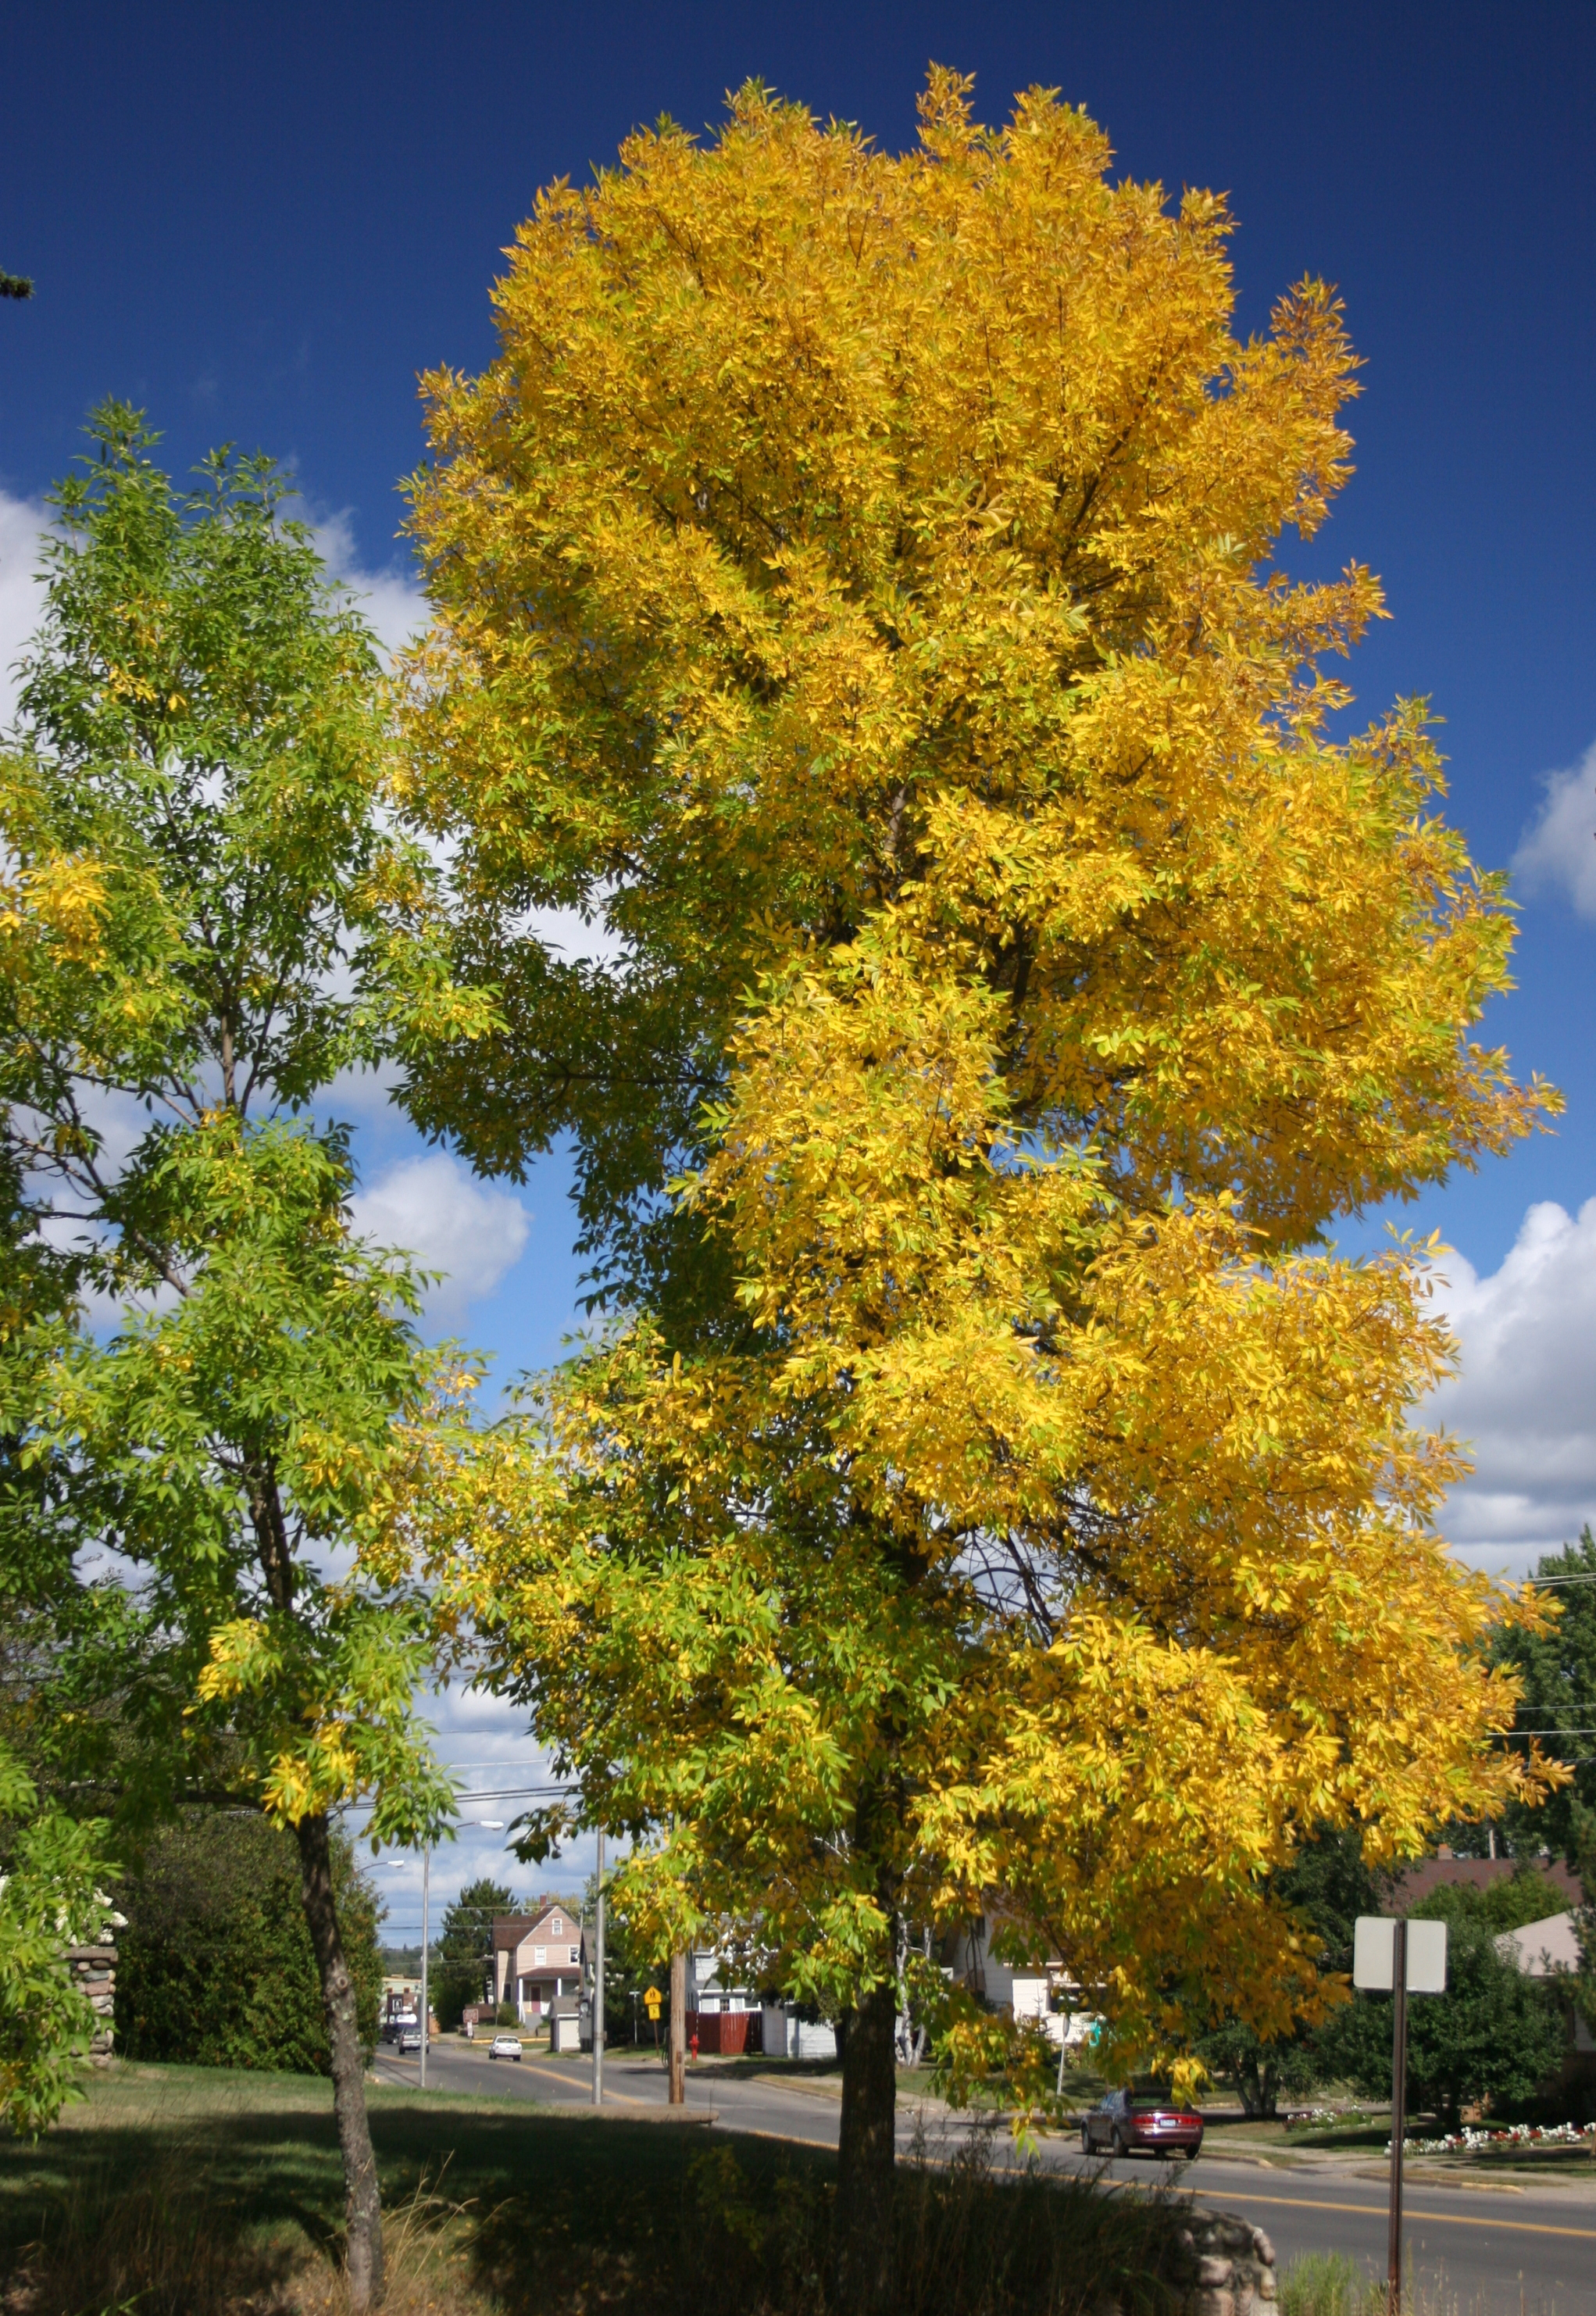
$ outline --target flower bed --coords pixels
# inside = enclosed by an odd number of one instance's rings
[[[1529,2148],[1581,2144],[1596,2141],[1596,2122],[1579,2125],[1565,2124],[1547,2126],[1521,2124],[1494,2129],[1464,2127],[1460,2132],[1432,2139],[1405,2141],[1405,2153],[1440,2153],[1499,2151],[1520,2147]]]

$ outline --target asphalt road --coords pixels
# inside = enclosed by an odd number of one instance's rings
[[[1596,2183],[1466,2186],[1418,2171],[1407,2182],[1405,2240],[1413,2282],[1427,2316],[1596,2316]],[[1386,2271],[1387,2190],[1368,2162],[1304,2161],[1289,2168],[1215,2154],[1180,2168],[1138,2158],[1092,2166],[1134,2193],[1163,2186],[1246,2217],[1270,2234],[1281,2265],[1309,2251],[1343,2251],[1378,2277]],[[838,2139],[839,2103],[834,2077],[783,2083],[704,2066],[688,2071],[687,2110],[715,2117],[722,2129],[829,2147]],[[585,2107],[590,2102],[590,2060],[525,2057],[520,2062],[488,2060],[485,2046],[443,2041],[429,2052],[429,2083],[439,2089]],[[605,2108],[619,2116],[666,2107],[663,2066],[620,2049],[607,2054]],[[907,2153],[919,2119],[931,2156],[949,2154],[967,2140],[972,2125],[931,2107],[900,2107],[899,2145]],[[416,2084],[419,2062],[382,2050],[375,2069],[384,2080]],[[1051,2169],[1077,2172],[1086,2168],[1072,2142],[1045,2143],[1040,2159]],[[1006,2132],[992,2134],[993,2158],[1001,2164],[1014,2159]]]

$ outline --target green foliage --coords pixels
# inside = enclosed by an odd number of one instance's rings
[[[0,1176],[26,1186],[30,1216],[118,1312],[104,1337],[40,1319],[9,1359],[20,1463],[55,1483],[56,1526],[79,1552],[116,1554],[103,1612],[71,1619],[49,1671],[58,1759],[145,1822],[186,1801],[231,1799],[297,1831],[303,1907],[324,1994],[346,2166],[350,2300],[359,2309],[381,2297],[380,2210],[364,2114],[358,2013],[344,1971],[328,1854],[328,1813],[359,1800],[374,1841],[436,1839],[452,1814],[452,1791],[414,1706],[418,1686],[449,1662],[455,1630],[416,1554],[410,1496],[441,1410],[475,1378],[416,1338],[419,1286],[407,1261],[355,1239],[347,1132],[313,1109],[341,1072],[386,1061],[441,1020],[461,1037],[484,1011],[453,990],[426,933],[429,863],[384,828],[386,744],[374,640],[282,503],[288,485],[268,460],[213,454],[185,494],[148,457],[155,440],[136,412],[108,403],[92,422],[93,457],[55,495],[43,624],[23,666],[18,728],[0,763]]]
[[[1587,1524],[1578,1541],[1540,1560],[1536,1572],[1560,1611],[1555,1623],[1544,1632],[1511,1628],[1498,1637],[1496,1660],[1517,1670],[1523,1680],[1523,1693],[1513,1726],[1520,1750],[1542,1731],[1596,1727],[1596,1537]],[[1560,1852],[1586,1882],[1588,1894],[1596,1895],[1596,1757],[1589,1741],[1548,1738],[1546,1750],[1570,1759],[1573,1779],[1533,1812],[1519,1808],[1509,1811],[1504,1826],[1514,1850],[1538,1851],[1543,1845]],[[1556,1579],[1583,1580],[1560,1585]]]
[[[75,1821],[55,1806],[41,1806],[36,1787],[9,1750],[0,1743],[0,2129],[33,2135],[55,2121],[65,2103],[82,2095],[78,2078],[97,2022],[86,1997],[73,1982],[63,1957],[66,1946],[96,1942],[110,1932],[110,1902],[99,1884],[110,1875],[102,1821]]]
[[[1355,1919],[1379,1910],[1377,1888],[1355,1829],[1326,1829],[1303,1846],[1294,1862],[1272,1878],[1272,1889],[1318,1945],[1320,1975],[1350,1973]],[[1231,2017],[1197,2041],[1196,2053],[1212,2074],[1233,2083],[1248,2116],[1273,2116],[1281,2092],[1301,2093],[1322,2077],[1324,2068],[1314,2031],[1303,2024],[1287,2037],[1266,2041],[1244,2021]]]
[[[186,494],[155,467],[137,414],[107,404],[91,425],[95,453],[55,497],[62,534],[48,546],[45,619],[24,665],[15,745],[0,759],[0,822],[10,860],[0,994],[0,1105],[4,1164],[81,1278],[120,1305],[120,1325],[103,1341],[66,1328],[44,1297],[7,1351],[22,1472],[74,1476],[50,1506],[66,1544],[115,1546],[137,1582],[79,1630],[52,1673],[74,1733],[121,1726],[119,1759],[74,1765],[111,1776],[124,1807],[152,1809],[222,1786],[291,1823],[355,1794],[371,1799],[377,1835],[407,1840],[436,1832],[449,1799],[411,1702],[437,1641],[402,1535],[406,1456],[442,1377],[412,1331],[418,1288],[405,1263],[352,1239],[347,1134],[306,1108],[339,1071],[377,1061],[406,1035],[429,953],[415,920],[426,868],[379,826],[385,752],[372,637],[281,504],[287,484],[267,460],[213,456]],[[108,1101],[149,1119],[123,1157],[104,1138]],[[396,915],[408,922],[403,988],[389,969]],[[328,1581],[327,1553],[342,1548],[354,1563]]]
[[[292,1837],[253,1815],[191,1812],[156,1835],[117,1893],[128,1924],[120,1939],[116,2010],[118,2049],[128,2058],[327,2075],[331,2062],[317,1968],[300,1901],[298,1856]],[[348,1841],[334,1839],[334,1889],[345,1957],[356,1988],[360,2040],[368,2054],[376,2046],[382,1972],[377,1942],[377,1906],[370,1888],[357,1874]]]
[[[1441,1920],[1455,1927],[1478,1925],[1494,1936],[1564,1911],[1563,1893],[1527,1858],[1519,1859],[1512,1874],[1478,1887],[1467,1884],[1441,1884],[1411,1908],[1414,1919]]]
[[[1558,1995],[1548,1982],[1529,1978],[1497,1953],[1494,1941],[1503,1930],[1545,1911],[1545,1883],[1531,1872],[1513,1876],[1488,1893],[1444,1884],[1414,1909],[1414,1916],[1448,1921],[1448,1984],[1443,1996],[1411,1998],[1408,2008],[1408,2076],[1410,2112],[1432,2111],[1447,2128],[1456,2127],[1464,2106],[1481,2102],[1500,2113],[1532,2100],[1563,2060],[1567,2032]],[[1362,2097],[1389,2098],[1391,2089],[1391,2004],[1388,1997],[1360,1993],[1328,2022],[1317,2039],[1326,2073],[1349,2079]]]
[[[428,1995],[443,2031],[459,2026],[466,2005],[483,2000],[493,1916],[515,1910],[510,1888],[485,1876],[462,1888],[457,1899],[446,1909],[440,1934],[434,1948]]]

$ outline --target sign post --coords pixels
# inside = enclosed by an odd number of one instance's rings
[[[1392,1987],[1393,2000],[1392,2111],[1388,2256],[1388,2316],[1401,2316],[1403,2164],[1405,2122],[1405,2079],[1408,1922],[1402,1919],[1394,1925]]]
[[[1402,2278],[1403,2160],[1406,2111],[1405,2096],[1407,1998],[1410,1993],[1444,1993],[1446,1982],[1447,1931],[1445,1923],[1360,1916],[1355,1924],[1353,1979],[1355,1986],[1367,1991],[1390,1991],[1393,1995],[1392,2099],[1388,2257],[1388,2316],[1401,2316]]]

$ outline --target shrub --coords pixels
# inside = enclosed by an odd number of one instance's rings
[[[116,1895],[129,1922],[119,1940],[116,2014],[117,2048],[129,2058],[326,2074],[329,2059],[319,1981],[300,1900],[298,1853],[293,1837],[256,1816],[194,1812],[156,1834]],[[334,1890],[348,1963],[355,1983],[360,2035],[368,2053],[376,2044],[381,1980],[376,1898],[356,1871],[350,1844],[339,1840],[334,1847]]]

